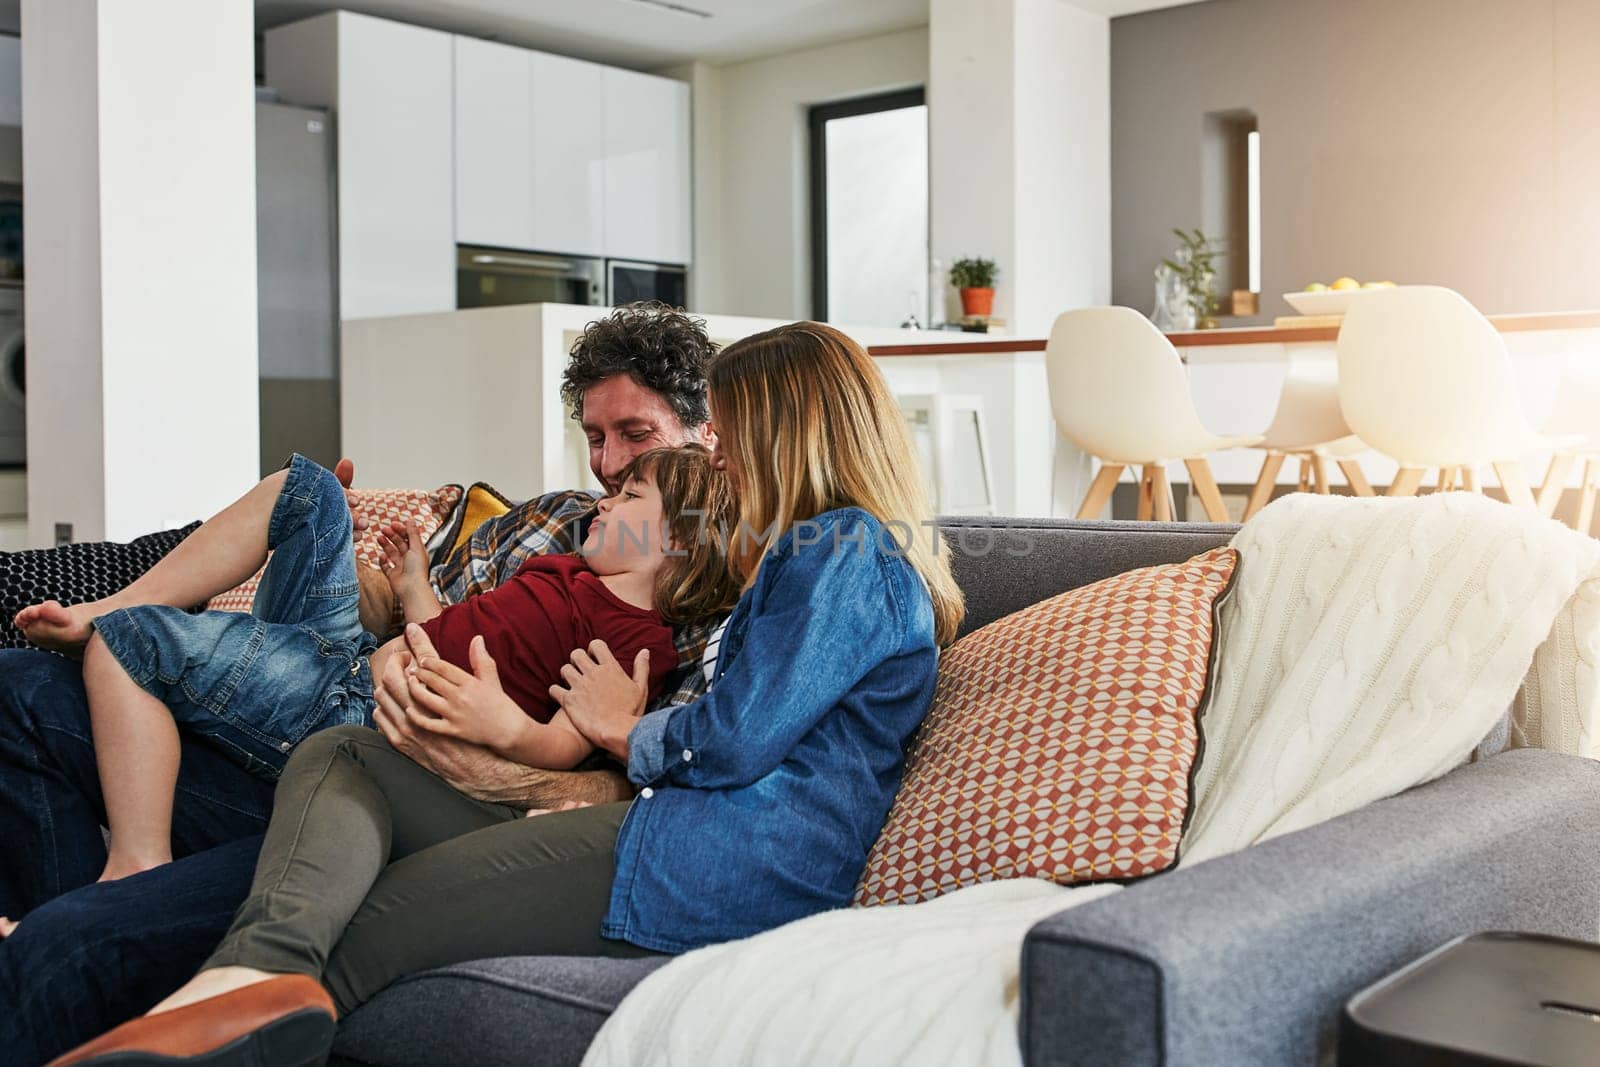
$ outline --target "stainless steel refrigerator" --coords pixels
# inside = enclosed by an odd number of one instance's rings
[[[297,451],[329,467],[340,457],[339,378],[339,328],[337,304],[336,150],[332,120],[325,111],[262,101],[256,105],[258,285],[261,468],[263,475],[280,467],[291,452]]]

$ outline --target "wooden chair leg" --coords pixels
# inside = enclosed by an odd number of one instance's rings
[[[1114,492],[1117,483],[1124,468],[1122,464],[1103,463],[1092,483],[1075,518],[1082,520],[1098,518]]]
[[[1152,518],[1153,510],[1152,485],[1154,467],[1146,464],[1142,469],[1140,481],[1140,487],[1137,517],[1138,521],[1148,521]]]
[[[1565,491],[1569,473],[1576,457],[1570,454],[1558,454],[1552,456],[1543,482],[1539,489],[1536,502],[1539,513],[1545,517],[1552,517],[1559,504]],[[1585,460],[1585,468],[1587,471],[1589,461]]]
[[[1298,472],[1298,492],[1309,492],[1311,487],[1310,474],[1310,457],[1303,454],[1297,457],[1299,461]]]
[[[1537,503],[1527,481],[1520,461],[1513,460],[1493,463],[1493,467],[1509,502],[1515,506],[1537,509]]]
[[[1588,535],[1592,526],[1595,508],[1597,487],[1596,480],[1596,460],[1586,459],[1584,464],[1578,514],[1574,529],[1583,534]]]
[[[1261,472],[1249,498],[1243,517],[1246,522],[1270,502],[1278,474],[1284,463],[1286,456],[1280,452],[1269,452],[1264,460]]]
[[[1330,491],[1327,467],[1327,460],[1325,456],[1313,453],[1311,457],[1314,490],[1319,495],[1328,495]]]
[[[1425,469],[1418,467],[1401,467],[1397,472],[1385,495],[1391,497],[1407,497],[1415,495],[1425,473]]]
[[[1201,456],[1184,459],[1185,465],[1189,473],[1192,485],[1200,500],[1208,520],[1212,522],[1224,523],[1230,521],[1207,457]]]
[[[1371,497],[1375,495],[1358,462],[1353,459],[1340,459],[1337,463],[1354,495],[1358,497]]]
[[[1435,492],[1450,492],[1454,485],[1455,472],[1456,468],[1452,467],[1441,467],[1438,471]]]
[[[1479,495],[1483,492],[1482,485],[1476,468],[1471,466],[1461,468],[1466,491]]]
[[[1159,463],[1152,466],[1152,482],[1151,491],[1153,499],[1154,517],[1157,522],[1173,522],[1172,497],[1165,464]]]

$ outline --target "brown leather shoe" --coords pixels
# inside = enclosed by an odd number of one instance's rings
[[[253,1065],[304,1067],[326,1063],[335,1031],[335,1007],[320,983],[304,975],[285,975],[164,1013],[132,1020],[52,1061],[49,1067],[90,1064],[142,1067],[175,1064],[227,1067]]]

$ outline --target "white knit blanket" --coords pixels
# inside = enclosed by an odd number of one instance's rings
[[[1204,719],[1205,749],[1182,860],[1191,865],[1336,816],[1442,775],[1463,762],[1514,701],[1513,742],[1594,756],[1600,714],[1600,544],[1546,519],[1471,495],[1458,493],[1400,501],[1288,496],[1264,510],[1235,537],[1242,561],[1233,596],[1224,609],[1213,699]],[[1063,888],[1035,880],[977,885],[922,905],[832,911],[751,938],[686,954],[651,975],[627,997],[591,1046],[585,1065],[1017,1063],[1018,960],[1026,929],[1048,915],[1118,890],[1113,886]]]

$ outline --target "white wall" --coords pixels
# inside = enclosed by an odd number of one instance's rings
[[[944,268],[963,255],[992,258],[999,268],[995,312],[1017,337],[1046,334],[1055,316],[1065,309],[1110,302],[1110,114],[1109,19],[1060,0],[1014,0],[980,5],[961,0],[931,0],[930,75],[931,252]],[[953,289],[947,293],[951,316],[960,314]]]
[[[918,28],[719,67],[697,64],[687,70],[694,97],[695,310],[792,320],[811,313],[807,112],[810,105],[924,85],[928,75],[928,30]]]
[[[1058,0],[1021,0],[1016,7],[1016,73],[1014,124],[1017,268],[1010,280],[1015,302],[1012,330],[1020,335],[1042,336],[1060,312],[1070,307],[1109,304],[1111,287],[1110,152],[1110,20]]]
[[[72,522],[76,539],[122,539],[207,516],[251,485],[258,474],[253,17],[249,0],[28,0],[23,4],[26,253],[29,368],[29,538],[35,544],[50,543],[55,523]]]
[[[961,0],[931,0],[930,70],[931,252],[946,270],[955,258],[978,255],[997,261],[996,313],[1014,336],[1043,337],[1060,311],[1110,302],[1110,20],[1061,0],[994,0],[980,5]],[[1037,479],[1021,479],[997,492],[1001,507],[1016,515],[1067,510],[1083,493],[1090,473],[1087,459],[1057,434],[1036,401],[1047,385],[1041,367],[1017,365],[1012,390],[989,406],[990,424],[1014,426],[1014,447],[1019,456],[1053,457],[1053,493]],[[953,291],[947,291],[951,316],[959,314]]]
[[[1014,76],[1015,21],[1012,3],[974,4],[966,0],[931,0],[930,13],[928,105],[930,114],[930,251],[945,273],[957,258],[980,257],[994,260],[999,270],[994,315],[1009,320],[1014,317],[1016,263],[1015,168],[1014,138],[1016,82]],[[961,313],[954,291],[947,287],[946,319],[957,319]]]

